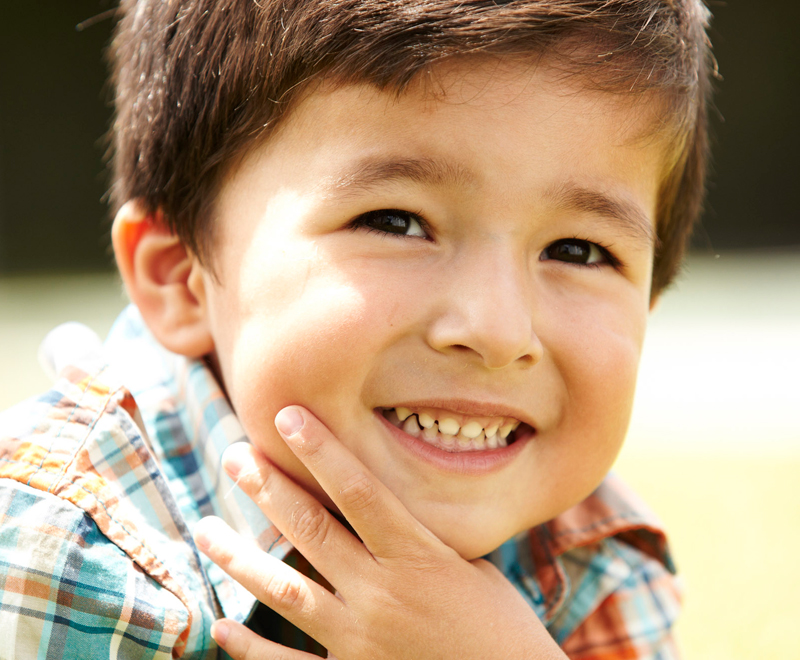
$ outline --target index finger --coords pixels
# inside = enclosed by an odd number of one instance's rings
[[[275,419],[276,427],[292,450],[305,465],[375,557],[392,558],[408,555],[408,540],[419,542],[420,546],[432,547],[442,543],[409,512],[399,499],[310,412],[300,406],[290,406],[280,411]]]

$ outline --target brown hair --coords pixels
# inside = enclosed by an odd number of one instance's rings
[[[175,0],[121,0],[119,20],[111,49],[116,112],[112,133],[113,203],[117,208],[128,199],[141,198],[151,213],[160,208],[171,230],[202,259],[210,260],[211,212],[221,177],[233,161],[270,134],[308,82],[323,77],[343,84],[362,81],[400,94],[418,72],[448,57],[470,54],[553,55],[566,72],[582,75],[587,83],[615,93],[638,94],[655,91],[665,99],[664,124],[672,129],[676,153],[660,192],[657,222],[659,244],[654,262],[653,295],[663,289],[674,277],[703,200],[707,155],[707,111],[711,58],[706,32],[709,14],[699,0]]]

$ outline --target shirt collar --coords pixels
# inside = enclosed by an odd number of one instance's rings
[[[613,473],[608,475],[598,488],[586,499],[546,524],[548,543],[552,556],[559,556],[575,548],[591,545],[605,538],[615,536],[664,564],[671,572],[675,572],[662,523],[637,494]]]
[[[245,538],[255,540],[262,549],[282,560],[293,548],[256,505],[225,473],[221,465],[222,454],[232,443],[249,441],[217,380],[205,361],[188,359],[165,350],[147,330],[138,309],[129,305],[116,321],[103,348],[105,360],[113,366],[114,377],[130,391],[141,413],[147,432],[153,439],[152,447],[190,528],[201,516],[217,515]],[[226,615],[242,621],[255,604],[255,598],[204,557],[203,562]]]
[[[569,601],[575,599],[575,576],[568,575],[567,565],[576,564],[565,557],[576,551],[576,558],[583,548],[594,547],[596,552],[606,540],[613,538],[658,561],[670,572],[676,573],[662,525],[656,516],[638,496],[614,474],[609,474],[591,495],[555,518],[521,533],[508,541],[486,557],[514,584],[535,610],[540,619],[548,626],[562,613]],[[621,557],[615,557],[603,570],[614,583],[626,579],[631,569]]]

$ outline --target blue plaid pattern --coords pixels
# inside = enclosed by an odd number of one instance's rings
[[[0,659],[161,658],[225,658],[210,637],[210,624],[222,615],[245,622],[256,604],[254,597],[196,550],[190,532],[201,517],[214,514],[273,554],[284,559],[292,546],[220,469],[222,451],[232,443],[247,439],[208,365],[168,353],[149,335],[136,309],[130,306],[119,318],[104,347],[104,355],[64,369],[53,389],[0,415]],[[516,586],[572,659],[677,658],[670,631],[678,611],[679,596],[663,533],[650,513],[619,481],[610,476],[592,496],[566,513],[507,542],[488,557]]]

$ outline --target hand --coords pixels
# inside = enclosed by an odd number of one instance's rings
[[[319,502],[269,462],[257,449],[245,444],[234,445],[225,452],[223,466],[288,539],[336,589],[336,595],[258,548],[242,544],[235,533],[217,518],[206,518],[199,523],[194,537],[202,551],[271,608],[318,641],[340,660],[411,659],[502,659],[566,658],[529,606],[498,570],[484,560],[467,561],[439,540],[406,510],[402,503],[306,409],[291,406],[279,412],[275,423],[289,446],[303,462],[359,536],[355,536]],[[314,656],[266,641],[234,621],[220,620],[211,631],[215,639],[235,660],[310,660]]]

